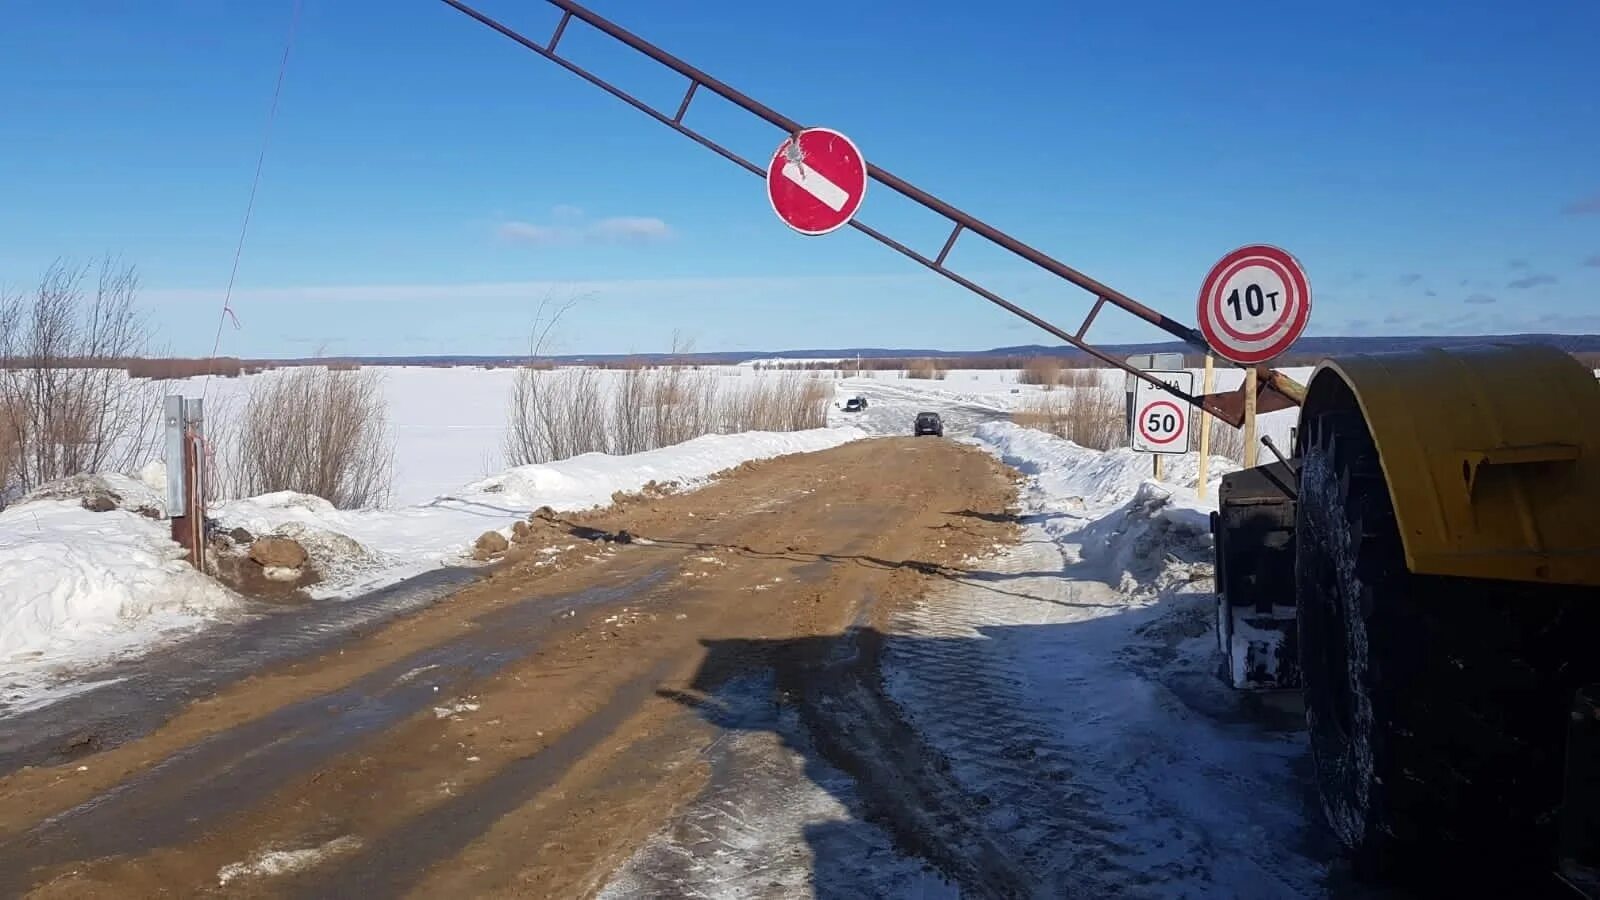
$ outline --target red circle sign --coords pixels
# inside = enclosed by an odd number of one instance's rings
[[[1285,250],[1269,245],[1249,245],[1235,250],[1223,257],[1208,273],[1198,297],[1198,319],[1201,332],[1212,349],[1226,359],[1246,366],[1268,361],[1287,350],[1304,331],[1311,311],[1311,294],[1307,276],[1297,260]]]
[[[766,180],[768,198],[776,214],[793,229],[807,235],[823,235],[846,225],[861,205],[867,184],[867,166],[857,147],[842,133],[826,128],[808,128],[782,142],[769,163]]]
[[[1170,444],[1187,431],[1182,410],[1173,402],[1166,400],[1157,400],[1148,404],[1138,412],[1137,424],[1141,434],[1146,440],[1156,444]],[[1156,434],[1146,425],[1150,413],[1163,408],[1170,409],[1168,416],[1172,423],[1169,427],[1163,419],[1162,426]],[[1157,435],[1164,432],[1165,437]]]

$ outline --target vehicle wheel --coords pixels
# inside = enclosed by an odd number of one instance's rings
[[[1582,647],[1600,621],[1578,590],[1508,582],[1412,576],[1407,570],[1389,493],[1373,442],[1359,414],[1325,412],[1311,422],[1299,477],[1296,574],[1300,658],[1312,753],[1326,818],[1362,875],[1384,877],[1424,874],[1435,881],[1444,870],[1469,878],[1527,872],[1553,861],[1555,812],[1559,805],[1566,717],[1574,691],[1595,674],[1594,654]]]

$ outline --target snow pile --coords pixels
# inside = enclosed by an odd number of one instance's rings
[[[1056,542],[1071,543],[1076,557],[1091,561],[1128,596],[1148,599],[1178,583],[1185,583],[1201,570],[1209,576],[1210,517],[1222,476],[1240,467],[1226,457],[1210,458],[1207,500],[1197,495],[1198,455],[1167,456],[1163,481],[1154,480],[1150,456],[1124,448],[1108,451],[1093,450],[1040,431],[1002,422],[979,425],[975,439],[1028,477],[1023,501],[1042,517],[1044,531]]]
[[[1077,499],[1089,507],[1102,508],[1130,500],[1143,482],[1153,480],[1152,456],[1124,448],[1107,451],[1094,450],[1038,430],[1025,428],[1009,422],[992,422],[979,425],[974,436],[982,444],[994,449],[1007,464],[1034,478],[1030,486],[1033,490],[1056,498]],[[1161,483],[1192,492],[1198,483],[1198,453],[1166,457]],[[1229,458],[1214,456],[1210,460],[1207,479],[1209,495],[1213,497],[1223,475],[1241,468]]]
[[[78,499],[34,499],[0,511],[0,675],[8,703],[24,675],[46,665],[109,657],[178,629],[188,629],[235,605],[237,597],[188,565],[179,546],[170,540],[170,524],[123,509],[93,513]],[[153,500],[152,493],[131,479],[107,476],[100,479],[128,500]]]
[[[339,510],[321,498],[292,492],[281,492],[221,504],[212,511],[224,528],[243,527],[254,535],[279,534],[301,541],[325,579],[310,592],[315,596],[348,596],[408,577],[468,554],[476,537],[491,529],[508,536],[512,525],[542,505],[563,512],[607,504],[614,492],[636,492],[649,483],[673,481],[689,488],[746,461],[827,449],[866,436],[860,428],[842,427],[793,432],[753,432],[730,435],[706,435],[680,444],[626,456],[592,453],[550,463],[517,467],[467,485],[461,492],[399,509]]]
[[[705,435],[673,446],[626,456],[590,453],[555,462],[518,467],[467,486],[466,493],[493,496],[498,502],[520,505],[530,510],[546,504],[557,510],[583,508],[608,503],[612,492],[635,492],[651,482],[676,481],[685,486],[704,481],[709,476],[749,460],[827,449],[867,436],[862,429],[849,426],[793,432],[755,432]]]

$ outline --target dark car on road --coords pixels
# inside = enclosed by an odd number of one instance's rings
[[[916,416],[913,433],[917,436],[930,435],[943,436],[943,424],[940,415],[934,412],[921,412]]]

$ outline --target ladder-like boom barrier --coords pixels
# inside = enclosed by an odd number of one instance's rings
[[[939,253],[931,258],[852,216],[849,226],[1080,350],[1205,410],[1238,428],[1244,420],[1243,386],[1237,392],[1192,396],[1086,342],[1085,335],[1108,302],[1206,353],[1210,349],[1201,333],[1084,274],[869,162],[867,176],[945,219],[953,226]],[[684,118],[699,90],[708,90],[792,136],[806,127],[571,0],[543,0],[563,12],[550,40],[542,45],[459,0],[440,1],[547,59],[755,175],[765,178],[766,170],[683,123]],[[944,265],[958,239],[969,231],[1090,293],[1096,300],[1075,331],[1064,330]],[[559,54],[557,46],[574,18],[686,78],[689,84],[675,113],[670,116]],[[1300,404],[1304,397],[1304,388],[1281,373],[1260,365],[1257,410],[1261,413]]]

